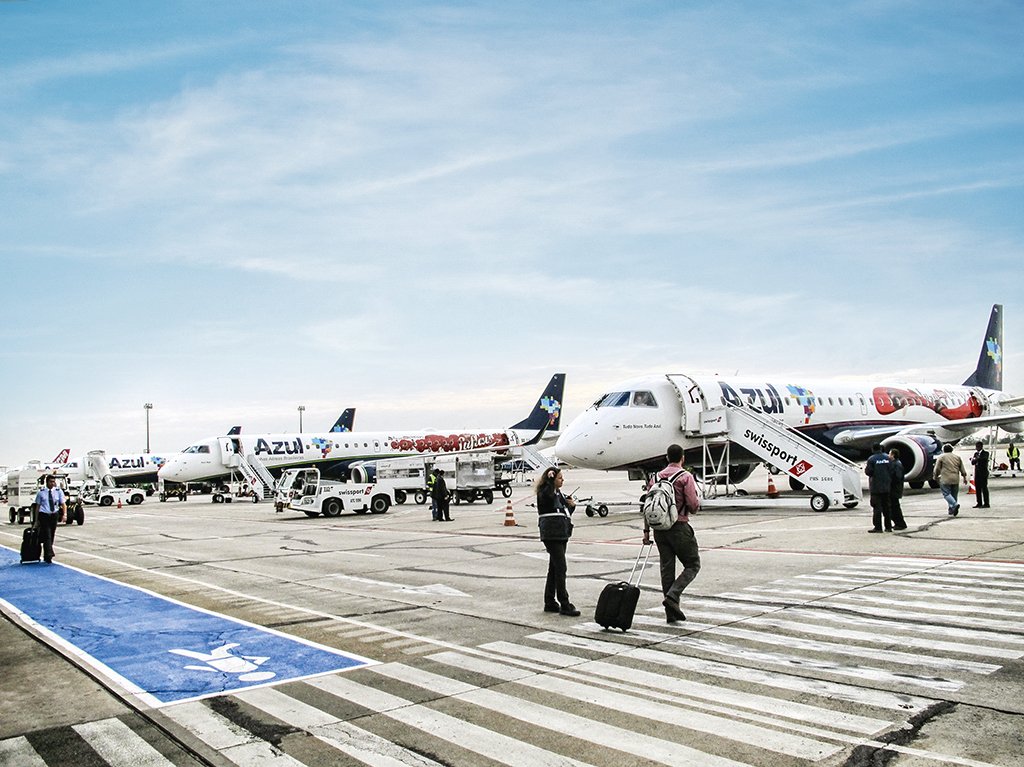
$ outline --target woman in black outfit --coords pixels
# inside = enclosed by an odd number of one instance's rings
[[[535,485],[540,537],[549,554],[549,563],[544,595],[544,610],[572,617],[580,616],[580,611],[570,602],[566,587],[566,547],[572,532],[571,515],[576,507],[573,498],[566,498],[560,491],[565,478],[558,468],[549,468],[542,473]]]

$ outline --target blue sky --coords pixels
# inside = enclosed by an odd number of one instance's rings
[[[141,451],[145,442],[144,402],[152,402],[151,447],[165,453],[240,423],[248,432],[295,430],[303,403],[305,430],[326,429],[346,406],[357,406],[357,428],[507,425],[524,416],[552,372],[567,371],[566,413],[573,416],[618,379],[659,371],[825,376],[855,374],[959,384],[973,370],[991,304],[1005,305],[1005,389],[1024,393],[1024,151],[1024,6],[1016,2],[688,3],[50,2],[0,2],[0,264],[3,268],[0,465],[53,456],[60,448]]]

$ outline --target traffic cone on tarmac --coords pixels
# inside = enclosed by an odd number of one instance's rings
[[[514,516],[511,499],[509,499],[507,503],[504,522],[504,526],[518,526]]]
[[[973,478],[969,480],[969,485],[968,494],[976,494],[975,480]]]
[[[768,483],[767,496],[770,498],[776,498],[780,495],[776,487],[770,474],[768,477]]]
[[[120,509],[122,508],[122,501],[119,497],[117,504],[117,508]]]

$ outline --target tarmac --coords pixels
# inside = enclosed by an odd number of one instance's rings
[[[600,747],[600,728],[576,749],[523,732],[499,712],[473,720],[513,750],[561,763],[616,764],[676,763],[676,755],[746,764],[1024,765],[1024,662],[1024,580],[1024,476],[995,476],[991,481],[992,509],[975,509],[965,489],[959,516],[949,516],[937,490],[907,491],[903,502],[908,531],[871,536],[869,507],[811,512],[807,494],[792,492],[775,478],[781,496],[766,498],[767,475],[760,469],[741,486],[751,495],[711,500],[694,520],[704,567],[683,601],[690,620],[669,636],[657,600],[657,567],[652,563],[633,631],[611,635],[587,623],[603,583],[626,576],[639,543],[638,486],[617,475],[567,469],[565,488],[581,499],[570,549],[570,589],[584,617],[571,621],[538,609],[545,555],[537,543],[531,488],[520,483],[507,503],[454,505],[452,524],[432,522],[425,507],[406,504],[381,515],[345,515],[331,520],[273,513],[269,503],[214,505],[200,496],[183,503],[149,500],[137,508],[88,510],[85,524],[57,530],[58,563],[328,647],[369,656],[384,669],[430,668],[451,654],[555,640],[582,662],[656,650],[707,663],[696,678],[716,689],[736,686],[749,695],[785,662],[788,674],[816,685],[857,686],[867,695],[927,696],[934,703],[879,735],[843,738],[823,756],[811,757],[787,741],[769,756],[756,739],[744,740],[745,714],[719,710],[738,734],[724,739],[692,717],[685,719],[688,735],[663,757]],[[4,603],[0,631],[0,765],[215,764],[378,764],[369,758],[327,757],[298,733],[317,734],[313,723],[282,725],[279,717],[257,712],[257,693],[227,693],[182,705],[148,706],[82,653],[54,638]],[[480,741],[458,739],[458,729],[408,732],[385,713],[341,710],[317,683],[291,682],[279,688],[343,723],[359,721],[403,754],[397,763],[492,764],[501,760]],[[585,692],[553,683],[527,697],[589,720],[587,706],[599,706],[605,725],[638,726],[614,695],[568,705]],[[246,737],[230,743],[183,722],[182,711],[227,716]],[[872,650],[863,635],[871,620],[898,621],[918,626]],[[827,618],[825,633],[789,635],[783,616],[815,612]],[[464,667],[442,685],[481,697],[491,684]],[[926,597],[895,591],[911,578],[936,577]],[[916,644],[934,643],[936,657],[901,666]],[[1,525],[0,545],[16,550],[22,526]],[[990,652],[968,638],[972,626],[1000,639]],[[714,665],[728,662],[743,670],[710,684]],[[847,717],[866,708],[837,698],[828,704]],[[23,566],[14,565],[1,574],[0,598]],[[384,687],[414,707],[407,682]],[[780,661],[783,651],[814,653],[814,661]],[[383,671],[358,670],[337,677],[357,681]],[[758,625],[775,625],[779,637],[753,633]],[[605,503],[608,516],[585,514]],[[772,703],[756,715],[773,716]],[[409,753],[431,754],[419,763]]]

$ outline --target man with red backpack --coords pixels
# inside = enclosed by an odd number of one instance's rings
[[[676,521],[667,529],[654,529],[654,540],[659,552],[662,587],[667,622],[672,623],[685,620],[685,616],[680,608],[679,600],[683,591],[697,575],[701,567],[698,545],[692,528],[689,523],[689,515],[699,512],[700,504],[693,476],[682,467],[683,449],[679,444],[671,444],[666,451],[668,465],[651,480],[648,492],[661,480],[671,480],[675,495]],[[650,544],[651,527],[645,515],[643,543]],[[676,559],[682,563],[684,571],[676,578]]]

